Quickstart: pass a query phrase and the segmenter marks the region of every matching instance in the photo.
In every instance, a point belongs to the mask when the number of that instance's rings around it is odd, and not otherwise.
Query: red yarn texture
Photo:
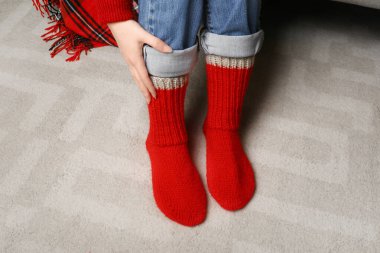
[[[188,148],[188,138],[185,126],[184,117],[184,101],[188,80],[185,85],[179,88],[169,89],[156,89],[157,94],[157,98],[152,100],[148,106],[150,121],[150,127],[146,142],[146,147],[150,157],[151,163],[153,192],[156,203],[160,210],[169,218],[185,226],[194,226],[200,224],[205,220],[206,214],[207,202],[205,190],[199,174],[190,156]]]
[[[239,130],[243,101],[245,96],[253,66],[248,68],[229,68],[221,67],[206,63],[207,83],[208,109],[203,127],[203,131],[206,139],[206,171],[208,190],[213,197],[224,209],[233,211],[243,208],[253,196],[255,189],[255,182],[253,169],[242,146],[238,130]]]
[[[101,24],[105,24],[133,19],[137,20],[137,15],[133,11],[133,0],[94,0],[96,8],[96,16]]]

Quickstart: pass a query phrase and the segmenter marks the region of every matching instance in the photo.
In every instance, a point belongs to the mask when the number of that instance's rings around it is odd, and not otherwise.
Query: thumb
[[[157,50],[164,53],[168,53],[172,52],[172,48],[163,41],[157,37],[156,37],[148,32],[146,32],[146,34],[144,37],[144,42],[152,47]]]

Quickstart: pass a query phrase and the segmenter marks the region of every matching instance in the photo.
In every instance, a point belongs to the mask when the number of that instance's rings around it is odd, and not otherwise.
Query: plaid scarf
[[[65,60],[70,62],[79,60],[82,52],[84,52],[87,56],[87,52],[94,48],[105,46],[118,46],[110,30],[106,24],[101,24],[97,21],[96,8],[94,1],[90,0],[32,0],[33,4],[43,17],[47,16],[50,26],[46,28],[46,32],[41,36],[45,42],[52,41],[53,43],[49,49],[52,58],[59,53],[65,50],[68,55],[71,55]],[[134,10],[138,15],[138,8],[137,1],[134,1]]]

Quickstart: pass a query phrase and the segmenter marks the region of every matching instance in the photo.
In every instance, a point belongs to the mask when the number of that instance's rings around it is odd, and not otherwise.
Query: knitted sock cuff
[[[247,57],[241,58],[227,57],[209,54],[210,55],[206,55],[206,63],[215,66],[225,68],[244,69],[252,67],[254,63],[254,56]]]
[[[184,103],[186,91],[188,84],[188,76],[182,76],[180,77],[172,77],[168,78],[154,77],[152,78],[154,85],[156,88],[157,98],[152,100],[148,105],[150,121],[150,128],[146,142],[147,145],[154,145],[165,146],[182,144],[186,142],[188,138],[187,135],[184,118]]]
[[[188,81],[189,75],[181,75],[183,76],[173,77],[164,77],[150,76],[154,86],[157,89],[164,90],[168,90],[180,88],[184,86]]]
[[[207,128],[214,128],[230,130],[236,130],[239,128],[243,102],[244,98],[249,82],[250,77],[253,70],[253,57],[243,58],[234,58],[211,55],[207,55],[206,58],[207,87],[208,99],[208,111],[205,124]]]

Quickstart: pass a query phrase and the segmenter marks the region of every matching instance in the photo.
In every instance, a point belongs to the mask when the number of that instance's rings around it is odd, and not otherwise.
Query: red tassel
[[[47,24],[53,24],[45,29],[46,33],[40,36],[45,42],[52,41],[54,42],[49,49],[51,57],[52,59],[59,53],[64,50],[66,50],[67,54],[71,56],[65,60],[69,62],[80,60],[80,55],[83,51],[87,56],[87,52],[91,50],[94,46],[89,39],[82,37],[66,27],[65,23],[60,15],[53,15],[52,10],[60,14],[59,7],[59,0],[32,0],[33,4],[44,18],[44,14],[48,14],[48,17],[51,21]]]
[[[83,51],[87,56],[87,52],[92,50],[93,46],[89,39],[87,39],[79,35],[68,29],[64,24],[62,20],[54,21],[54,25],[51,26],[45,29],[47,32],[41,36],[44,41],[54,41],[49,50],[51,53],[51,57],[53,58],[59,53],[64,50],[66,50],[67,54],[72,55],[65,60],[69,62],[80,60],[80,55]]]
[[[84,52],[86,56],[89,50],[90,52],[92,47],[93,49],[93,45],[92,44],[88,42],[83,42],[83,41],[76,46],[67,51],[68,54],[73,55],[65,60],[69,62],[80,60],[80,56],[82,52]]]
[[[37,9],[35,10],[39,11],[41,16],[44,17],[44,14],[50,14],[49,7],[54,6],[57,8],[59,8],[60,4],[60,1],[58,0],[32,0],[33,6]],[[50,19],[54,18],[54,16],[49,16]]]

